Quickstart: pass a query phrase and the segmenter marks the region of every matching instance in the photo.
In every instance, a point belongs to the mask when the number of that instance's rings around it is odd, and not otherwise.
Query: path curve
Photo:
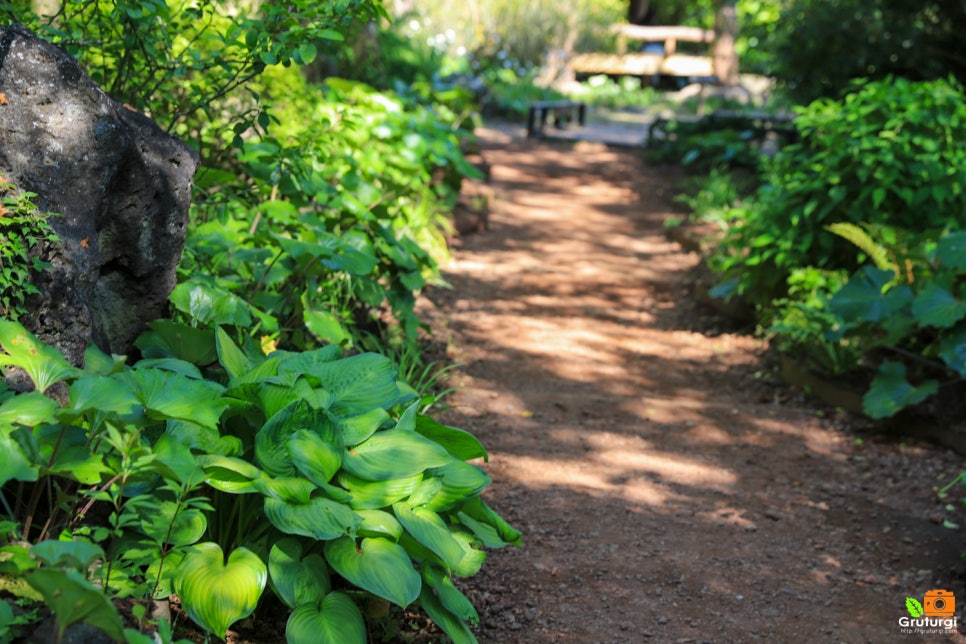
[[[489,230],[463,239],[446,274],[454,289],[429,294],[441,311],[435,334],[448,342],[449,358],[461,362],[446,419],[477,434],[490,449],[488,502],[524,533],[524,546],[492,552],[481,574],[462,585],[481,612],[481,642],[600,642],[895,641],[907,597],[920,598],[930,589],[951,590],[966,607],[962,532],[941,525],[961,518],[960,508],[946,508],[934,491],[965,468],[963,459],[933,446],[854,435],[847,416],[815,406],[770,384],[754,339],[718,330],[689,297],[687,276],[698,260],[665,239],[664,221],[674,210],[668,176],[641,165],[634,151],[598,145],[526,141],[517,130],[484,129],[479,133],[495,189]],[[923,641],[964,641],[955,635],[925,637]]]

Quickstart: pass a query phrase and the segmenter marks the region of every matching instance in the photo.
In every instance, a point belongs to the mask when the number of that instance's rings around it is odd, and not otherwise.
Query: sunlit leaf
[[[444,607],[440,600],[429,587],[424,587],[420,594],[419,603],[436,625],[451,639],[454,644],[476,644],[477,640],[465,620],[461,619],[451,611]]]
[[[488,460],[488,454],[481,442],[473,435],[461,429],[444,425],[427,416],[418,416],[416,419],[415,430],[422,435],[440,444],[452,454],[461,460],[468,461],[477,458]]]
[[[380,481],[367,481],[351,475],[343,471],[337,475],[338,482],[347,489],[351,495],[350,506],[354,509],[378,509],[386,507],[411,495],[422,479],[422,474],[417,474],[410,477]]]
[[[449,509],[469,498],[477,495],[491,483],[492,479],[480,468],[465,462],[457,460],[453,460],[446,465],[433,471],[433,475],[440,477],[442,481],[441,488],[435,497],[426,504],[427,509],[438,511]]]
[[[294,610],[289,617],[286,628],[286,639],[289,644],[365,644],[368,640],[364,618],[358,608],[349,596],[340,592],[328,593],[321,602],[315,601],[301,605]]]
[[[297,538],[287,537],[276,541],[270,550],[268,566],[271,582],[276,593],[283,602],[292,609],[306,603],[317,603],[328,593],[331,587],[327,565],[321,555],[317,554],[304,555],[301,543]]]
[[[459,543],[453,538],[450,530],[440,516],[433,511],[423,508],[414,508],[403,502],[399,502],[392,506],[395,515],[408,533],[416,540],[438,556],[450,570],[457,568],[464,553]]]
[[[0,366],[8,365],[22,368],[31,379],[37,391],[43,393],[54,383],[70,378],[80,376],[82,372],[68,363],[60,351],[41,342],[20,324],[7,319],[0,319],[0,345],[7,354],[0,354]]]
[[[214,543],[207,542],[191,546],[188,553],[179,565],[175,582],[176,591],[188,616],[205,629],[223,639],[231,624],[251,614],[255,609],[267,580],[267,567],[257,555],[245,548],[237,548],[230,554],[226,563],[221,547]]]
[[[332,430],[327,432],[331,442],[326,441],[317,432],[306,429],[297,430],[288,438],[288,448],[293,463],[298,471],[312,481],[320,485],[329,482],[341,466],[342,456],[341,437],[331,423],[327,423],[327,427]]]
[[[275,527],[287,534],[306,536],[321,540],[329,540],[345,535],[354,535],[362,521],[347,505],[322,497],[316,497],[303,504],[291,503],[278,499],[266,498],[264,508],[265,516]]]
[[[465,621],[474,626],[479,625],[479,617],[477,611],[468,599],[455,585],[449,575],[434,566],[427,566],[422,570],[424,578],[435,592],[442,605],[460,619]]]
[[[397,518],[392,514],[383,510],[373,509],[356,509],[355,512],[363,520],[358,529],[359,536],[371,536],[388,537],[396,542],[403,533],[403,528]]]
[[[57,403],[37,391],[14,395],[0,404],[0,425],[7,425],[18,424],[30,427],[40,424],[54,421]]]
[[[350,473],[361,478],[374,481],[405,478],[421,472],[428,468],[439,467],[449,464],[456,459],[437,443],[417,433],[399,430],[388,430],[375,433],[364,442],[346,451],[343,460],[343,467]]]
[[[149,417],[161,420],[171,419],[189,421],[207,427],[217,427],[219,418],[229,403],[221,397],[224,390],[222,386],[212,381],[191,379],[182,375],[155,369],[127,371],[124,376],[133,392],[145,409]]]
[[[363,538],[358,546],[353,538],[345,537],[325,543],[325,557],[331,567],[340,575],[351,583],[375,595],[405,608],[418,598],[422,584],[419,573],[414,569],[411,561],[405,550],[397,544],[382,538]]]
[[[27,583],[43,596],[45,605],[53,612],[57,619],[58,631],[58,642],[62,639],[64,632],[68,626],[76,622],[84,622],[101,630],[109,636],[119,641],[124,641],[124,631],[120,616],[105,593],[74,571],[64,571],[52,568],[38,568],[23,575]]]

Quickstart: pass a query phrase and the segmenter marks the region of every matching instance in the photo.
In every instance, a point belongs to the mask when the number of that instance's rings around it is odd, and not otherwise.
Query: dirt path
[[[688,273],[698,260],[664,239],[663,220],[672,211],[668,180],[657,171],[640,166],[633,151],[526,141],[495,129],[480,133],[496,191],[489,231],[465,238],[446,274],[455,289],[432,294],[446,322],[436,334],[448,340],[450,357],[462,362],[448,420],[475,432],[490,449],[488,502],[524,532],[524,547],[493,552],[480,575],[465,586],[481,613],[481,642],[631,642],[966,641],[959,634],[902,636],[898,631],[907,596],[921,600],[932,589],[952,590],[966,607],[963,531],[941,525],[962,518],[960,507],[946,508],[934,491],[964,470],[965,460],[937,447],[855,435],[846,416],[805,402],[761,376],[760,347],[749,337],[715,330],[714,321],[689,298]]]

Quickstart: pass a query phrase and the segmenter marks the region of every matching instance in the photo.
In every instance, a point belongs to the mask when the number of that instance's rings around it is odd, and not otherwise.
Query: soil
[[[928,591],[948,590],[966,606],[966,574],[960,486],[946,499],[936,493],[966,469],[966,460],[950,450],[900,435],[879,435],[869,423],[793,391],[779,381],[765,344],[698,305],[690,289],[699,258],[668,239],[664,221],[683,213],[673,200],[675,176],[670,170],[642,165],[639,151],[600,144],[526,140],[518,130],[492,127],[480,131],[482,151],[491,171],[489,229],[461,238],[445,277],[454,287],[430,292],[436,337],[446,341],[448,357],[461,365],[452,377],[445,421],[476,433],[489,449],[487,502],[524,533],[524,546],[492,551],[480,574],[462,584],[481,614],[480,642],[820,642],[966,641],[959,632],[905,635],[899,631],[908,596],[923,602]]]

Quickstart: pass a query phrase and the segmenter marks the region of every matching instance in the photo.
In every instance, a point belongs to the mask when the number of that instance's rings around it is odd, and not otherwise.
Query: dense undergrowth
[[[201,156],[187,242],[168,318],[155,321],[137,341],[138,356],[110,356],[90,347],[83,365],[71,365],[14,321],[18,290],[4,291],[6,319],[0,321],[0,365],[24,371],[34,391],[0,390],[0,641],[29,638],[41,622],[52,620],[57,642],[74,622],[87,622],[120,642],[171,641],[181,636],[166,607],[173,600],[198,627],[221,639],[236,621],[282,605],[289,613],[285,636],[289,642],[363,642],[370,638],[371,597],[401,607],[418,607],[454,641],[474,641],[475,610],[452,580],[477,573],[488,549],[519,543],[521,536],[479,498],[490,479],[473,461],[486,458],[486,450],[471,434],[433,420],[435,376],[419,354],[423,326],[414,309],[417,294],[428,284],[439,284],[448,220],[463,179],[479,175],[462,154],[471,144],[476,100],[471,91],[438,81],[431,60],[414,56],[405,88],[371,85],[389,77],[365,65],[310,82],[302,71],[322,54],[346,64],[344,37],[383,13],[380,3],[367,0],[289,3],[235,11],[229,3],[177,4],[158,2],[63,3],[57,16],[44,19],[5,2],[6,12],[79,57],[96,82],[194,146]],[[23,271],[12,277],[25,289],[30,271],[44,269],[27,236],[16,250]]]

